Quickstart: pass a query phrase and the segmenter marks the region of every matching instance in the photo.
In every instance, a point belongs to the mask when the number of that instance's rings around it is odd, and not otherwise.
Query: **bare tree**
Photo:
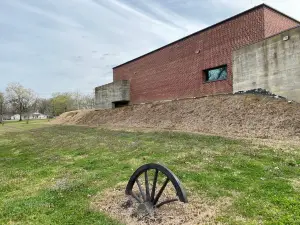
[[[74,102],[76,105],[77,110],[81,109],[80,108],[81,95],[79,91],[77,90],[76,92],[72,94],[72,98],[74,99]]]
[[[37,111],[38,101],[38,97],[33,93],[32,92],[31,100],[26,107],[25,110],[27,113],[27,123],[29,123],[30,115],[31,114],[36,112]]]
[[[92,94],[85,94],[87,95],[82,95],[81,102],[81,109],[93,109],[95,106],[94,95]]]
[[[22,86],[21,84],[17,83],[10,83],[6,89],[7,97],[8,100],[13,107],[15,107],[20,116],[20,121],[22,121],[22,117],[23,113],[28,112],[32,104],[35,99],[34,96],[35,96],[33,91],[31,89],[27,89]]]
[[[5,98],[3,93],[1,91],[0,93],[0,122],[3,126],[4,122],[3,115],[4,114],[5,106]]]
[[[38,112],[43,114],[50,115],[51,113],[51,100],[49,99],[38,98],[37,101],[37,110]]]
[[[78,91],[75,92],[71,94],[72,97],[74,105],[73,108],[77,108],[77,110],[82,109],[90,109],[94,108],[94,95],[92,94],[83,94]]]

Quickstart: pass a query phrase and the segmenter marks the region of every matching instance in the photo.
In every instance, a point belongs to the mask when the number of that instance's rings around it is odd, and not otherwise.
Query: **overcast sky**
[[[139,56],[145,53],[239,13],[263,2],[299,20],[300,16],[299,11],[300,5],[299,0],[168,0],[0,0],[0,91],[4,91],[7,84],[11,82],[19,82],[24,86],[32,89],[42,97],[49,97],[54,92],[60,92],[80,90],[85,93],[93,92],[93,88],[112,81],[112,67]]]

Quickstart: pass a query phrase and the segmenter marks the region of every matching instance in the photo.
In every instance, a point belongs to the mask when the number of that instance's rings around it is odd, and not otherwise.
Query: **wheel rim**
[[[133,173],[128,182],[125,193],[132,196],[138,203],[143,204],[147,203],[147,208],[149,205],[154,208],[158,208],[164,205],[172,202],[179,201],[186,203],[188,202],[185,191],[176,175],[170,170],[166,167],[160,164],[153,163],[149,163],[144,165],[140,167]],[[168,184],[171,184],[175,190],[175,198],[169,198],[161,202],[161,197],[165,190]],[[159,180],[163,180],[161,187],[158,186]],[[135,183],[137,187],[137,191],[133,190]],[[154,172],[153,177],[149,176],[150,172]],[[142,184],[141,180],[145,181]]]

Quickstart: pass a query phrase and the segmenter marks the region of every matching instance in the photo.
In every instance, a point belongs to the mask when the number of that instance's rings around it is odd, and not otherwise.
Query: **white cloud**
[[[167,0],[163,1],[157,0],[145,1],[133,0],[59,0],[11,0],[7,1],[0,1],[0,62],[1,78],[0,89],[4,90],[7,83],[17,81],[39,93],[43,96],[48,96],[53,92],[79,90],[86,92],[93,92],[93,87],[112,81],[112,67],[134,58],[205,27],[249,8],[261,1],[257,0],[242,1],[236,0],[205,0],[201,1],[193,0],[180,1],[176,0]],[[299,4],[296,0],[290,0],[290,6],[278,0],[269,4],[291,15],[296,15],[295,5]]]
[[[243,11],[260,4],[264,3],[298,20],[300,20],[299,10],[300,6],[300,1],[298,0],[212,0],[212,2],[216,5],[222,4],[225,8],[226,6],[231,8],[234,10]]]

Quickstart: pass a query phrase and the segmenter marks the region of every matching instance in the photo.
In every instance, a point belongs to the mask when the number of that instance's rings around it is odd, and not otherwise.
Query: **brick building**
[[[96,88],[96,105],[102,102],[107,102],[112,103],[112,107],[127,104],[136,104],[155,101],[194,97],[233,92],[233,52],[241,47],[256,43],[281,32],[290,29],[299,25],[298,21],[264,4],[262,4],[244,12],[167,45],[127,62],[113,68],[113,83],[106,85],[105,91],[102,90],[101,86]],[[125,98],[111,101],[111,94],[108,89],[110,85],[117,88],[112,84],[124,80],[129,81],[128,89],[129,95]],[[127,92],[123,88],[121,92]]]

